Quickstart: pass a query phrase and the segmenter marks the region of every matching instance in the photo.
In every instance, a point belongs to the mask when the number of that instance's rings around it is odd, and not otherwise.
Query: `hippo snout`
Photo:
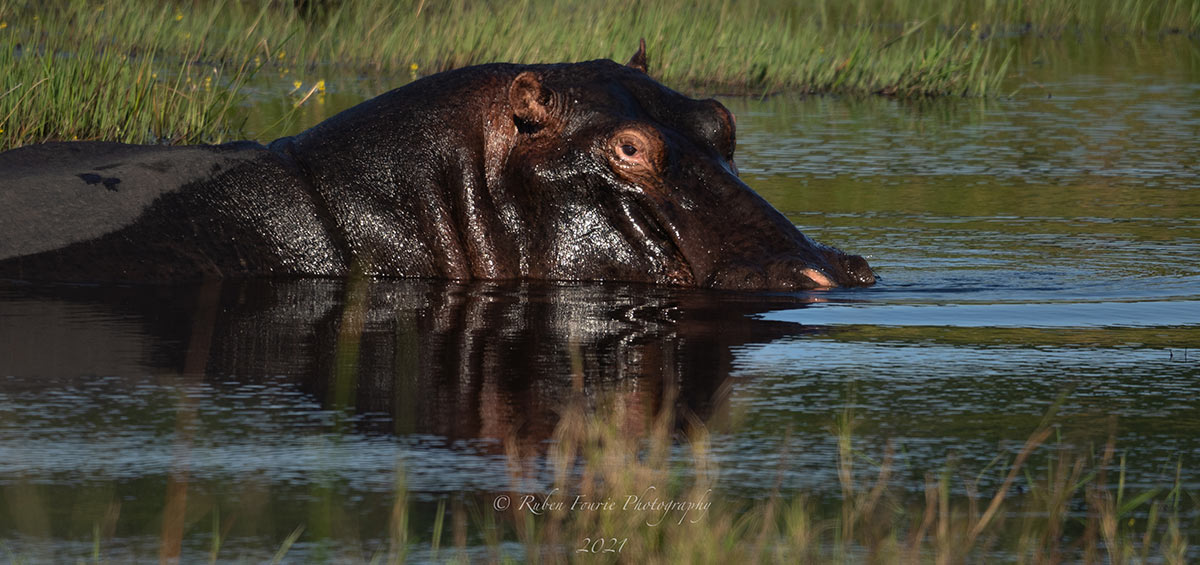
[[[874,273],[863,256],[847,254],[833,249],[828,255],[831,269],[837,283],[842,286],[868,286],[877,282]]]

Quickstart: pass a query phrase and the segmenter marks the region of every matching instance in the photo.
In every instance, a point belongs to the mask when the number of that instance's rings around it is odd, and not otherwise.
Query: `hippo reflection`
[[[748,314],[798,305],[797,300],[743,301],[701,293],[620,285],[497,286],[493,284],[396,286],[364,283],[347,286],[345,301],[316,320],[296,320],[294,304],[284,301],[251,315],[236,314],[218,322],[207,373],[239,375],[239,379],[302,372],[306,390],[329,405],[343,404],[358,413],[387,414],[396,433],[422,432],[453,438],[502,438],[511,433],[535,441],[550,437],[562,406],[578,392],[594,399],[600,391],[634,396],[646,415],[656,413],[664,399],[676,399],[680,415],[708,416],[732,370],[735,347],[808,331],[798,325],[752,319]],[[358,354],[347,362],[345,351]]]
[[[295,281],[214,281],[186,288],[170,286],[137,287],[21,285],[0,288],[0,341],[9,345],[0,357],[0,373],[62,387],[53,377],[118,375],[135,383],[144,375],[184,374],[185,379],[205,379],[211,386],[263,384],[274,390],[283,382],[293,383],[324,406],[377,416],[359,424],[380,433],[433,434],[452,439],[517,437],[533,444],[550,436],[563,405],[573,398],[621,394],[649,417],[667,401],[678,402],[678,412],[708,418],[728,384],[737,348],[813,330],[794,324],[753,319],[749,314],[804,305],[799,297],[746,295],[742,297],[643,285],[446,283],[437,281],[305,280]]]
[[[366,101],[298,135],[263,146],[253,142],[187,147],[138,146],[99,142],[55,143],[24,147],[0,154],[0,278],[134,281],[289,275],[344,276],[354,271],[376,276],[484,280],[618,281],[724,289],[794,289],[874,283],[874,276],[864,259],[811,241],[739,179],[734,162],[734,116],[717,101],[686,98],[648,77],[644,44],[625,66],[608,60],[541,65],[488,64],[436,74]]]

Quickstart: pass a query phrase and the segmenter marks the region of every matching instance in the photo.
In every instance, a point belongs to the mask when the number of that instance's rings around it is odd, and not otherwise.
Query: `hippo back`
[[[237,163],[238,151],[204,146],[190,147],[142,146],[103,142],[73,142],[32,145],[0,153],[0,254],[0,260],[61,248],[73,243],[95,239],[129,225],[160,197],[196,180],[204,179]]]
[[[213,146],[146,146],[99,142],[65,142],[26,146],[0,154],[0,277],[102,280],[155,280],[279,272],[339,273],[343,264],[340,251],[329,236],[290,161],[252,141]]]

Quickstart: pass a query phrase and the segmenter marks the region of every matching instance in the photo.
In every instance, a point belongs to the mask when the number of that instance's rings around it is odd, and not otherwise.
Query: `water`
[[[88,557],[97,534],[110,561],[155,560],[170,489],[186,484],[184,558],[206,557],[219,519],[222,558],[268,559],[299,524],[306,530],[289,554],[298,559],[361,559],[385,550],[398,467],[414,502],[412,524],[428,540],[437,501],[450,500],[451,513],[486,512],[491,499],[514,484],[504,462],[506,438],[531,454],[543,452],[563,405],[580,394],[594,404],[613,396],[652,414],[666,397],[710,423],[722,472],[718,497],[763,498],[776,487],[835,496],[837,444],[828,427],[847,410],[857,419],[855,446],[875,458],[889,442],[896,450],[895,486],[915,492],[948,461],[975,473],[1018,448],[1048,412],[1055,412],[1056,444],[1091,449],[1113,438],[1127,462],[1129,488],[1170,487],[1179,463],[1185,492],[1200,490],[1200,241],[1200,70],[1150,51],[1066,69],[1030,62],[1013,82],[1025,88],[1013,99],[908,102],[827,98],[724,99],[739,117],[738,163],[744,179],[816,239],[868,256],[881,281],[873,288],[778,295],[685,291],[629,285],[459,284],[424,281],[339,281],[231,282],[179,287],[114,287],[4,284],[0,289],[0,540],[18,552],[64,562]],[[330,100],[302,119],[318,120],[357,99],[331,83]]]

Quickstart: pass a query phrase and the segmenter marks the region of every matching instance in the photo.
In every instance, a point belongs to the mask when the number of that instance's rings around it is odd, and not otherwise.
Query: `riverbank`
[[[572,2],[336,2],[242,2],[218,0],[189,3],[71,1],[45,3],[0,1],[0,63],[10,70],[0,81],[0,149],[51,139],[94,139],[174,143],[224,140],[238,131],[241,88],[256,71],[278,74],[285,82],[297,70],[328,65],[348,74],[391,76],[394,84],[441,70],[494,61],[529,63],[629,57],[641,37],[647,39],[652,74],[672,87],[757,95],[782,92],[911,97],[996,95],[1013,59],[1012,37],[1082,35],[1156,37],[1168,34],[1194,35],[1200,28],[1200,4],[1178,0],[1149,3],[1133,0],[1078,5],[1071,1],[944,3],[926,0],[837,2],[826,0],[802,7],[774,0],[727,3],[666,2],[627,4]]]

